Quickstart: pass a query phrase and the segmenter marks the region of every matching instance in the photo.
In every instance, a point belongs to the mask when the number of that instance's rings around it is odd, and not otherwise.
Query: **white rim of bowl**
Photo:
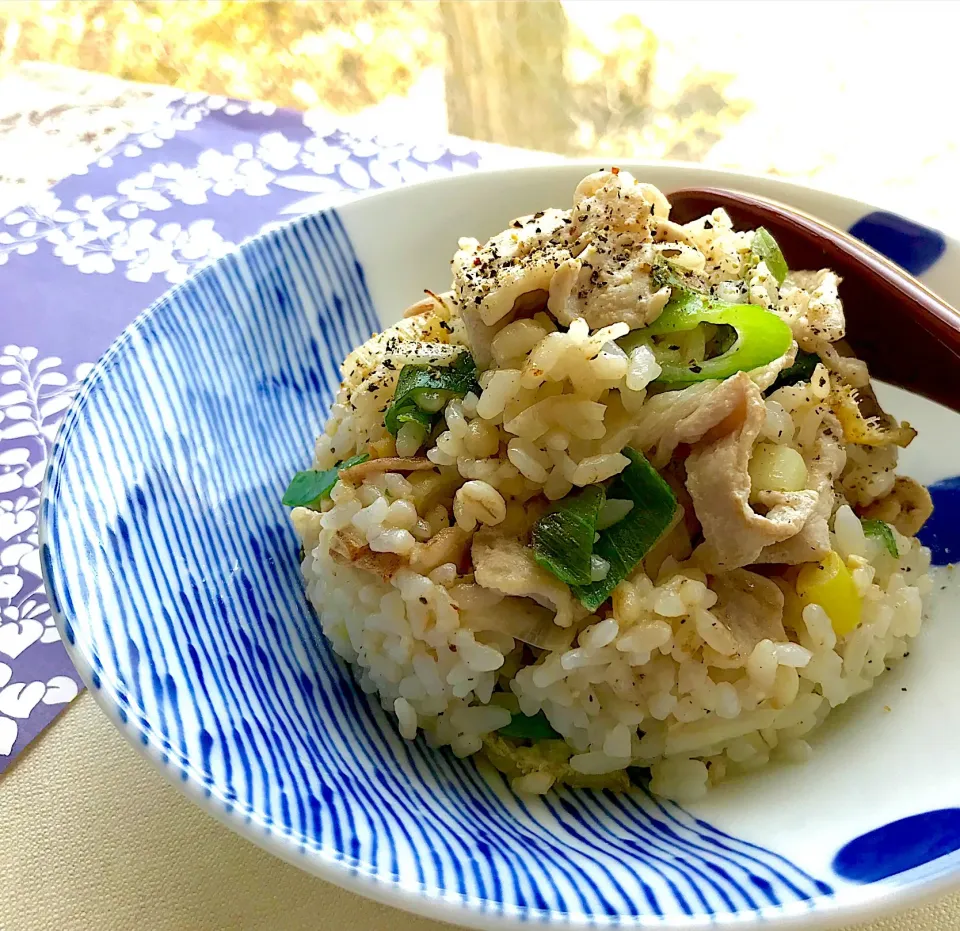
[[[846,901],[839,902],[836,893],[794,904],[690,919],[649,916],[613,918],[609,921],[513,907],[495,912],[481,899],[458,895],[449,897],[429,896],[380,875],[351,872],[322,849],[303,851],[292,837],[275,833],[255,816],[231,807],[227,799],[203,783],[191,766],[163,762],[163,752],[153,732],[143,733],[128,714],[125,722],[114,696],[93,685],[94,671],[84,654],[66,637],[67,618],[56,607],[60,598],[50,598],[50,607],[63,643],[75,667],[99,706],[138,752],[191,800],[223,825],[286,862],[350,892],[409,913],[477,929],[527,931],[533,922],[563,924],[570,929],[607,928],[691,931],[763,923],[780,931],[832,928],[867,921],[925,904],[960,887],[960,870],[895,886],[882,881],[843,889]],[[710,177],[712,186],[737,187],[790,203],[792,194],[824,198],[865,214],[882,209],[865,202],[811,186],[767,176],[707,167],[685,162],[583,159],[554,161],[544,152],[544,163],[516,167],[481,169],[468,173],[428,179],[392,188],[364,192],[330,206],[344,215],[373,198],[396,200],[415,199],[420,189],[442,186],[489,184],[498,177],[537,173],[570,174],[614,164],[636,175],[674,171],[698,178]],[[45,513],[52,506],[51,479],[59,467],[69,435],[81,415],[89,392],[102,378],[108,362],[122,350],[129,339],[173,294],[191,286],[194,275],[165,292],[123,329],[85,379],[58,429],[42,482],[38,536],[40,551],[52,552]],[[238,245],[238,250],[273,236],[277,229],[296,224],[331,207],[327,207],[248,238]],[[40,561],[45,591],[54,591],[44,559]],[[941,233],[948,245],[959,246],[953,238]]]

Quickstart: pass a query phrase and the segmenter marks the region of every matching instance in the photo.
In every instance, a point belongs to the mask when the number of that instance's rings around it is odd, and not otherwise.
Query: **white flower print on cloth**
[[[4,224],[18,228],[16,234],[0,230],[0,265],[6,264],[12,252],[26,256],[36,251],[38,241],[44,240],[53,246],[53,252],[63,263],[85,274],[110,274],[121,264],[128,280],[144,282],[159,273],[171,284],[180,282],[199,266],[222,255],[235,245],[213,231],[214,220],[198,220],[184,228],[178,223],[159,224],[154,219],[139,219],[141,212],[160,212],[172,205],[162,189],[136,186],[142,176],[121,183],[119,196],[106,195],[96,198],[85,195],[78,197],[70,209],[62,208],[57,198],[49,195],[40,202],[26,205],[4,218]],[[262,184],[258,178],[250,184]]]
[[[198,268],[233,248],[236,243],[216,230],[216,221],[202,216],[200,223],[183,224],[176,234],[157,215],[176,207],[210,207],[215,213],[217,199],[234,197],[265,198],[280,194],[286,201],[270,212],[281,217],[296,216],[338,203],[356,193],[477,167],[476,153],[461,141],[420,143],[383,140],[333,129],[327,135],[307,137],[302,142],[279,130],[265,131],[253,141],[242,141],[221,149],[200,149],[194,163],[158,160],[120,180],[111,194],[77,196],[70,204],[48,192],[8,215],[0,232],[0,266],[14,255],[31,256],[44,241],[64,264],[84,274],[110,274],[119,268],[130,281],[146,283],[159,274],[168,284],[177,284]],[[97,164],[114,168],[118,157],[130,159],[131,166],[172,132],[157,127],[120,147],[120,155],[103,156]],[[218,98],[182,102],[173,122],[185,138],[205,113],[229,107]],[[305,117],[298,131],[311,124]]]
[[[275,105],[263,102],[247,102],[231,101],[220,95],[207,95],[201,92],[192,92],[172,100],[160,118],[147,127],[138,127],[126,137],[121,144],[98,158],[94,165],[101,168],[112,168],[118,159],[138,158],[153,149],[160,148],[179,133],[192,131],[208,114],[222,111],[232,116],[244,113],[269,115],[276,111]],[[89,166],[80,166],[74,171],[74,175],[83,175],[89,171]]]
[[[60,638],[42,587],[37,528],[40,487],[48,454],[61,419],[90,365],[76,366],[72,378],[63,373],[59,357],[41,358],[37,347],[6,345],[0,354],[0,772],[3,758],[10,755],[24,723],[40,705],[49,709],[69,703],[80,690],[77,677],[55,672],[62,654]],[[14,676],[14,660],[18,668],[47,673],[41,678]],[[53,649],[53,658],[38,655]],[[37,661],[29,660],[36,652]]]
[[[41,591],[37,525],[40,485],[51,444],[64,412],[90,365],[77,366],[72,380],[59,370],[61,360],[55,357],[40,359],[37,348],[6,345],[0,355],[0,441],[4,441],[0,453],[0,653],[14,658],[35,640],[53,641],[59,638],[56,629],[49,625],[49,633],[44,632],[44,622],[49,618],[49,609]]]
[[[125,140],[94,162],[0,219],[0,272],[6,301],[0,306],[0,372],[0,773],[77,693],[81,683],[63,648],[42,587],[37,531],[39,487],[56,428],[89,365],[79,363],[98,357],[128,323],[166,289],[269,226],[368,191],[445,173],[474,170],[487,156],[466,140],[406,140],[350,129],[332,119],[201,94],[188,94],[172,101],[158,120],[138,126]],[[505,149],[482,148],[496,164]]]
[[[12,668],[0,660],[0,759],[11,754],[20,732],[20,722],[28,718],[41,703],[48,706],[66,705],[79,694],[79,685],[70,676],[53,676],[46,681],[11,682]]]

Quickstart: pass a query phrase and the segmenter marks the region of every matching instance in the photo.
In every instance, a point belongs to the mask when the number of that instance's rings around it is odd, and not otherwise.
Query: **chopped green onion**
[[[768,269],[777,281],[778,285],[782,285],[787,276],[789,269],[782,252],[774,237],[763,227],[759,227],[755,232],[752,244],[752,252],[760,260],[764,261]]]
[[[660,258],[654,263],[651,273],[652,284],[657,289],[671,287],[671,300],[677,299],[682,292],[696,291],[665,259]]]
[[[899,552],[895,536],[891,527],[885,522],[874,519],[861,519],[861,523],[863,528],[864,533],[867,537],[880,538],[888,553],[895,558],[899,558]]]
[[[514,714],[510,722],[498,731],[501,736],[516,739],[540,740],[545,739],[557,739],[561,736],[550,724],[542,711],[533,716],[529,716],[521,714]]]
[[[410,364],[403,366],[399,375],[393,402],[386,412],[384,422],[387,430],[395,437],[402,424],[413,421],[420,424],[429,432],[446,403],[451,397],[462,397],[472,390],[479,394],[476,366],[472,357],[468,352],[463,352],[448,366],[424,364]]]
[[[629,575],[652,548],[675,524],[680,509],[674,493],[666,482],[638,451],[626,446],[621,452],[631,460],[624,471],[616,477],[608,490],[609,498],[631,500],[635,505],[625,517],[602,532],[592,551],[607,562],[610,567],[605,578],[587,585],[574,585],[573,589],[583,605],[590,611],[595,611],[610,595],[619,583]]]
[[[401,424],[396,437],[396,447],[397,455],[403,457],[414,456],[427,438],[428,431],[423,424],[411,420]]]
[[[652,270],[651,275],[652,284],[656,288],[669,287],[672,291],[666,309],[673,307],[682,307],[690,303],[700,303],[703,298],[703,293],[692,287],[665,262],[656,262]]]
[[[415,403],[422,410],[429,413],[436,413],[443,409],[448,399],[448,393],[439,391],[422,391],[414,396]]]
[[[767,364],[787,352],[792,342],[792,333],[788,325],[775,314],[755,305],[727,303],[704,299],[694,291],[688,291],[675,303],[672,298],[659,317],[649,326],[632,332],[618,341],[627,352],[642,343],[650,346],[662,370],[655,383],[668,388],[679,388],[710,379],[722,380],[740,371],[749,371]],[[653,341],[653,337],[692,331],[703,323],[731,326],[738,334],[733,345],[719,356],[699,362],[679,363]]]
[[[737,339],[737,332],[732,326],[725,325],[700,324],[709,331],[706,337],[704,358],[710,358],[721,355],[733,347]]]
[[[776,380],[766,393],[769,395],[780,388],[811,380],[815,368],[822,361],[816,353],[808,353],[799,349],[794,364],[788,368],[780,372]]]
[[[418,424],[422,429],[425,437],[432,428],[435,418],[432,412],[424,411],[415,402],[402,407],[395,405],[387,410],[385,423],[389,432],[396,436],[403,425],[409,423]]]
[[[532,543],[536,562],[567,584],[587,584],[591,582],[591,560],[598,517],[605,500],[604,489],[597,484],[562,499],[547,513],[535,523],[532,534]]]
[[[340,471],[369,460],[368,453],[352,457],[328,470],[307,470],[296,473],[290,482],[282,498],[282,505],[295,507],[301,506],[319,510],[321,501],[329,496],[338,479]]]

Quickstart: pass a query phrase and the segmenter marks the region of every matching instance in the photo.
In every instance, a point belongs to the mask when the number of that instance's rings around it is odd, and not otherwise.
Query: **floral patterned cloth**
[[[199,94],[171,97],[110,150],[102,153],[92,165],[74,164],[71,175],[0,218],[0,476],[0,773],[83,687],[61,644],[43,590],[38,560],[37,511],[45,461],[63,413],[88,369],[127,324],[166,289],[262,229],[361,192],[479,167],[537,162],[545,156],[448,137],[434,141],[391,138],[321,116]]]

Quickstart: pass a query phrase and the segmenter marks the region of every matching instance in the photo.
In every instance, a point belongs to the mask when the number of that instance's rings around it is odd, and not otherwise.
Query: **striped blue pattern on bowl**
[[[324,640],[302,593],[295,537],[280,499],[287,477],[303,465],[338,383],[338,361],[379,326],[357,257],[337,212],[330,210],[254,240],[167,295],[126,330],[86,383],[56,442],[43,495],[42,561],[51,598],[77,665],[127,733],[220,817],[281,854],[333,880],[402,905],[405,898],[464,905],[461,920],[477,924],[493,914],[632,926],[690,919],[697,925],[735,914],[801,914],[832,888],[769,850],[747,843],[648,795],[564,791],[536,801],[519,801],[494,772],[399,737],[392,719],[361,692]]]

